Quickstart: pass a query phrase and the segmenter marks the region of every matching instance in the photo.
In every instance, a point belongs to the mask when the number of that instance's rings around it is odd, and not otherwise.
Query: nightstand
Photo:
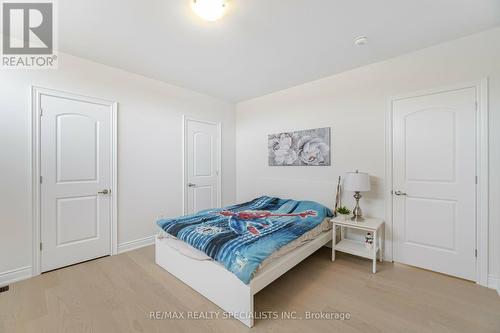
[[[360,222],[350,221],[352,220],[342,221],[337,218],[332,219],[333,226],[332,229],[333,234],[332,247],[332,261],[335,261],[335,251],[339,251],[366,258],[373,260],[373,266],[372,271],[376,274],[377,254],[381,263],[383,260],[385,235],[385,228],[384,221],[380,219],[370,218],[366,218]],[[373,248],[370,249],[365,246],[364,240],[359,241],[348,239],[344,237],[346,228],[361,230],[367,232],[371,232],[373,236]],[[337,235],[336,226],[340,226],[340,241],[336,244],[336,237]]]

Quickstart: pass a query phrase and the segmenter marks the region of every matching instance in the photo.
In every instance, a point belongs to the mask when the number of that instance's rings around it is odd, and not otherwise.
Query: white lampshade
[[[359,172],[349,172],[345,174],[344,181],[344,190],[355,192],[357,191],[361,192],[365,192],[370,191],[371,187],[370,186],[370,179],[369,174]]]

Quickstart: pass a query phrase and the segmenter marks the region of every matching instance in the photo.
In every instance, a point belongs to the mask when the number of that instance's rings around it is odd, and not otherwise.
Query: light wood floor
[[[13,284],[10,291],[0,294],[0,332],[106,332],[286,332],[500,332],[500,298],[496,292],[466,281],[398,264],[384,263],[376,275],[370,273],[371,261],[340,254],[335,263],[331,263],[329,249],[323,248],[259,293],[255,300],[256,311],[294,311],[303,316],[305,311],[350,312],[350,320],[257,320],[254,328],[250,330],[234,319],[218,320],[149,320],[150,311],[220,311],[216,306],[154,264],[153,247],[147,247],[113,257],[108,257],[47,273],[35,278]]]

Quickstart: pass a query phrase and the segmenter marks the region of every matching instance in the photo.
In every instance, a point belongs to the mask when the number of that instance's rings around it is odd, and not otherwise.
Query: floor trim
[[[133,250],[143,247],[155,244],[154,243],[155,235],[152,236],[150,236],[130,241],[122,243],[118,245],[118,254]]]
[[[23,267],[3,272],[0,273],[0,286],[4,286],[9,284],[32,277],[32,267],[30,266],[25,266],[27,267]]]
[[[500,278],[499,278],[492,274],[491,273],[488,277],[488,288],[495,289],[499,294],[500,297]]]

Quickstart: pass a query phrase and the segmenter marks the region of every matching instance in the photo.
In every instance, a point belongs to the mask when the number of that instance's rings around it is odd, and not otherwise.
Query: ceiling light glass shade
[[[192,6],[193,10],[197,15],[206,20],[210,21],[214,21],[220,18],[224,15],[226,7],[225,0],[192,0]]]

